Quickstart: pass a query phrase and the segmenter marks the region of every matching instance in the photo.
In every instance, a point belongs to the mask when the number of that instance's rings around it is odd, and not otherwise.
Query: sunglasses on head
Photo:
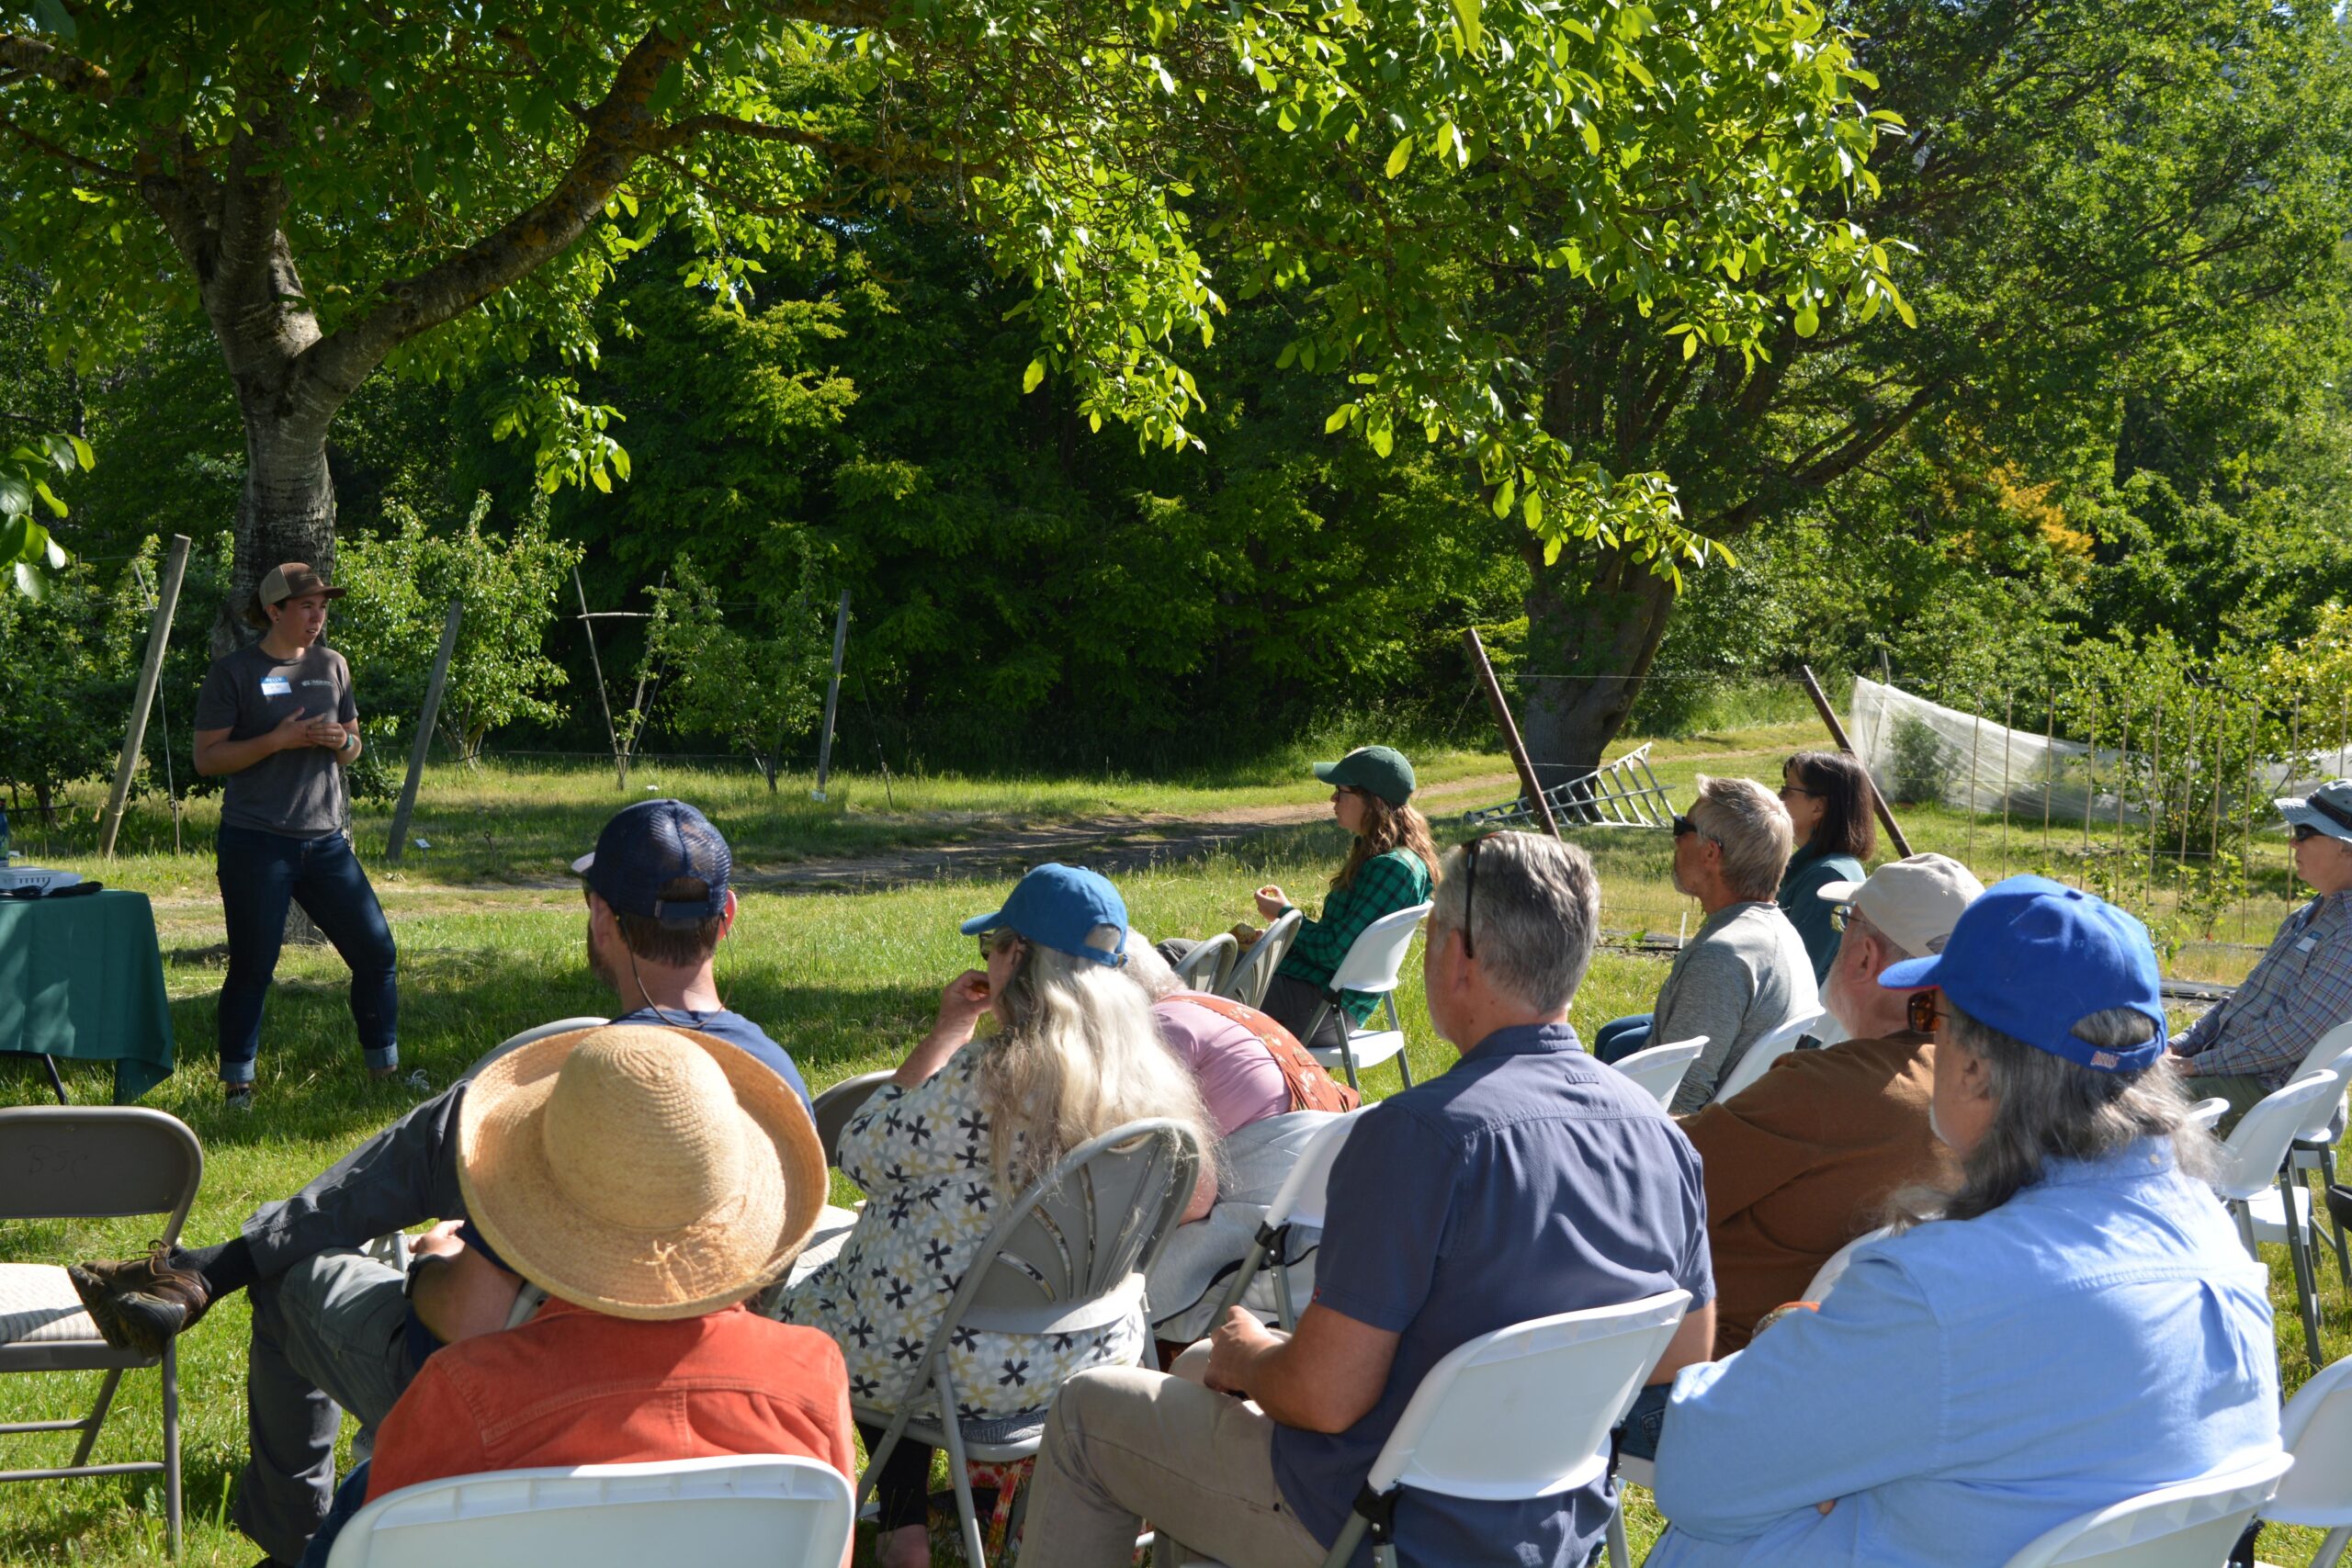
[[[1930,988],[1912,993],[1906,1002],[1907,1020],[1914,1032],[1928,1033],[1936,1032],[1948,1016],[1939,1007],[1940,991]]]
[[[1464,850],[1464,886],[1462,928],[1464,958],[1476,957],[1471,932],[1475,903],[1476,870],[1478,851],[1484,843],[1500,835],[1500,830],[1483,834],[1466,843]]]

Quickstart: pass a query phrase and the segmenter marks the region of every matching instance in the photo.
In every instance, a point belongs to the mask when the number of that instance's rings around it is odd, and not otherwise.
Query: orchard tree
[[[1329,416],[1384,453],[1410,431],[1453,453],[1497,513],[1523,517],[1541,556],[1589,539],[1671,578],[1707,546],[1679,523],[1668,478],[1622,444],[1570,440],[1540,338],[1498,324],[1487,302],[1514,288],[1635,314],[1651,341],[1711,364],[1758,361],[1780,322],[1898,311],[1888,252],[1843,214],[1867,192],[1877,123],[1852,93],[1871,81],[1814,0],[1347,0],[1211,6],[1190,0],[522,0],[481,9],[335,0],[303,7],[152,7],[111,0],[0,8],[0,248],[48,272],[52,346],[78,365],[120,355],[155,308],[202,310],[234,383],[248,450],[231,601],[282,558],[332,565],[334,501],[324,454],[335,414],[367,378],[395,361],[425,374],[503,361],[519,374],[496,423],[535,448],[546,480],[607,484],[627,467],[607,411],[586,402],[560,366],[594,360],[598,297],[619,259],[671,230],[693,242],[682,281],[733,299],[769,253],[854,234],[884,206],[971,225],[1004,273],[1023,282],[1038,350],[1026,381],[1065,376],[1090,423],[1122,422],[1148,444],[1193,446],[1199,393],[1181,355],[1213,333],[1224,288],[1292,290],[1302,318],[1285,361],[1347,371],[1352,391]],[[1210,245],[1236,258],[1231,284],[1209,276]]]

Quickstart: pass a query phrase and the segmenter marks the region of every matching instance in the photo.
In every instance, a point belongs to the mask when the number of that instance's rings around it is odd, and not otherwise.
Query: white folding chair
[[[1663,1107],[1670,1104],[1690,1065],[1701,1055],[1709,1039],[1703,1035],[1676,1043],[1647,1047],[1617,1060],[1612,1066],[1653,1095]]]
[[[2188,1116],[2188,1122],[2210,1132],[2214,1129],[2220,1119],[2228,1110],[2230,1101],[2221,1097],[2211,1097],[2199,1101],[2191,1107]]]
[[[1215,993],[1253,1008],[1261,1007],[1272,977],[1287,954],[1306,917],[1295,908],[1275,919],[1228,971]]]
[[[1204,1153],[1186,1126],[1167,1119],[1148,1119],[1116,1127],[1071,1151],[1001,1213],[890,1405],[853,1404],[859,1421],[886,1427],[857,1488],[861,1506],[901,1438],[945,1450],[968,1568],[985,1568],[984,1550],[968,1480],[967,1459],[1003,1464],[1035,1456],[1041,1444],[1045,1416],[968,1421],[959,1415],[956,1385],[944,1350],[959,1330],[1023,1334],[1080,1333],[1142,1313],[1145,1275],[1173,1232],[1193,1193]],[[932,1413],[918,1418],[918,1405],[928,1403]]]
[[[2352,1359],[2339,1359],[2317,1373],[2289,1401],[2281,1416],[2281,1442],[2296,1464],[2279,1483],[2274,1496],[2257,1511],[2266,1522],[2324,1529],[2329,1533],[2310,1562],[2310,1568],[2337,1568],[2348,1541],[2352,1543]]]
[[[2307,1176],[2314,1179],[2320,1194],[2338,1179],[2335,1149],[2346,1128],[2346,1104],[2341,1097],[2324,1116],[2308,1122],[2290,1147],[2287,1163],[2291,1178],[2301,1184]],[[2352,1021],[2332,1028],[2311,1050],[2295,1076],[2301,1077],[2320,1066],[2337,1063],[2346,1052],[2352,1052]],[[2340,1282],[2352,1292],[2352,1251],[2348,1251],[2346,1232],[2331,1213],[2329,1219],[2329,1242],[2338,1265]],[[2317,1237],[2318,1210],[2313,1210],[2312,1235]],[[2347,1075],[2346,1089],[2352,1090],[2352,1075]]]
[[[81,1436],[68,1465],[0,1472],[0,1482],[40,1481],[99,1474],[163,1474],[170,1553],[178,1558],[182,1546],[181,1451],[175,1340],[166,1344],[160,1359],[105,1344],[62,1266],[0,1263],[0,1373],[105,1371],[95,1404],[86,1417],[0,1423],[0,1435],[75,1431]],[[204,1158],[194,1132],[166,1112],[138,1107],[38,1106],[0,1110],[0,1220],[94,1219],[166,1214],[160,1235],[166,1247],[175,1243],[200,1183]],[[125,1371],[161,1366],[163,1458],[94,1465],[87,1463]]]
[[[2153,1491],[2070,1520],[2036,1539],[2007,1560],[2007,1568],[2214,1568],[2223,1562],[2249,1519],[2270,1497],[2293,1461],[2281,1452],[2256,1462],[2212,1472],[2188,1483]]]
[[[1278,1314],[1275,1325],[1295,1329],[1297,1321],[1286,1264],[1292,1231],[1322,1228],[1326,1217],[1329,1173],[1364,1109],[1336,1115],[1310,1136],[1276,1193],[1258,1228],[1253,1243],[1211,1323],[1222,1322],[1229,1307],[1240,1303],[1270,1255],[1274,1260]]]
[[[2288,1147],[2312,1111],[2342,1099],[2345,1090],[2336,1076],[2322,1072],[2304,1077],[2265,1098],[2246,1111],[2222,1145],[2223,1158],[2211,1184],[2229,1207],[2250,1255],[2259,1261],[2259,1240],[2285,1240],[2294,1269],[2309,1351],[2314,1366],[2322,1364],[2316,1300],[2307,1234],[2311,1218],[2308,1193],[2283,1167]]]
[[[1176,979],[1185,988],[1215,994],[1238,959],[1240,950],[1238,940],[1229,932],[1221,932],[1194,944],[1181,962],[1171,966]]]
[[[894,1072],[877,1071],[854,1077],[828,1088],[814,1098],[811,1108],[815,1126],[829,1166],[838,1165],[838,1143],[848,1123],[874,1093],[895,1077]]]
[[[1829,1016],[1825,1010],[1815,1010],[1796,1017],[1749,1046],[1716,1088],[1714,1099],[1718,1101],[1726,1100],[1756,1082],[1778,1060],[1795,1050],[1804,1037],[1816,1033]]]
[[[641,1463],[537,1468],[448,1478],[400,1489],[364,1506],[336,1536],[328,1568],[514,1568],[517,1564],[562,1563],[567,1568],[636,1568],[664,1562],[774,1564],[777,1568],[840,1568],[854,1526],[854,1504],[849,1480],[825,1463],[801,1456],[718,1456]]]
[[[1631,1303],[1534,1319],[1476,1337],[1449,1353],[1424,1376],[1375,1460],[1325,1568],[1343,1568],[1368,1532],[1378,1568],[1396,1568],[1392,1523],[1400,1490],[1408,1487],[1465,1499],[1507,1501],[1550,1495],[1593,1483],[1607,1474],[1611,1434],[1668,1345],[1689,1303],[1689,1293],[1677,1289]]]
[[[1300,1036],[1327,1070],[1336,1065],[1342,1068],[1350,1087],[1358,1087],[1358,1072],[1395,1058],[1405,1088],[1413,1082],[1405,1050],[1405,1036],[1393,998],[1415,933],[1434,906],[1425,902],[1375,919],[1358,935],[1331,977],[1313,1022]],[[1357,1030],[1340,1006],[1340,992],[1378,994],[1387,1016],[1387,1028]],[[1314,1048],[1311,1043],[1328,1017],[1338,1012],[1344,1042],[1338,1049]]]
[[[1862,1247],[1884,1238],[1892,1233],[1892,1226],[1881,1226],[1866,1232],[1846,1244],[1829,1257],[1817,1270],[1802,1299],[1818,1303],[1826,1297],[1850,1264],[1852,1258]]]
[[[2318,1098],[2305,1110],[2290,1145],[2275,1185],[2247,1200],[2248,1221],[2257,1242],[2281,1243],[2290,1248],[2299,1307],[2313,1367],[2323,1364],[2317,1338],[2321,1313],[2318,1293],[2319,1203],[2301,1178],[2304,1167],[2298,1151],[2307,1148],[2332,1148],[2331,1125],[2345,1103],[2346,1079],[2352,1079],[2352,1047],[2313,1071],[2334,1080],[2334,1092]]]

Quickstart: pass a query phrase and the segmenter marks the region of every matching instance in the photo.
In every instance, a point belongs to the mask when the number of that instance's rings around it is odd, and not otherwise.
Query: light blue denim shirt
[[[2279,1448],[2277,1371],[2267,1274],[2248,1258],[2220,1201],[2176,1168],[2169,1140],[2148,1139],[2102,1161],[2052,1161],[2042,1179],[1976,1220],[1935,1222],[1863,1248],[1817,1313],[1792,1314],[1728,1359],[1686,1368],[1678,1379],[1656,1461],[1657,1503],[1672,1524],[1646,1568],[1997,1565],[2031,1540],[2076,1515]]]

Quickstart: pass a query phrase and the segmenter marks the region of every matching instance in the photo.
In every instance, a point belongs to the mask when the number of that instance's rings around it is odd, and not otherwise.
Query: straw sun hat
[[[496,1058],[473,1079],[460,1103],[458,1129],[460,1181],[470,1216],[507,1264],[556,1297],[626,1319],[675,1319],[706,1314],[741,1301],[781,1274],[811,1234],[828,1192],[824,1156],[807,1110],[777,1075],[744,1052],[698,1032],[656,1026],[610,1025],[552,1035]]]

